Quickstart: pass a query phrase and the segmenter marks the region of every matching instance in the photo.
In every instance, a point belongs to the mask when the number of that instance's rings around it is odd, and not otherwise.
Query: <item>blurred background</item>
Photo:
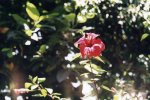
[[[28,93],[17,95],[12,91],[16,89],[24,88],[24,83],[28,81],[28,75],[42,77],[46,78],[46,80],[43,84],[44,87],[51,88],[54,92],[61,93],[60,97],[69,100],[97,100],[92,98],[96,94],[91,91],[96,87],[86,81],[90,78],[96,79],[100,100],[109,100],[113,98],[116,100],[137,100],[150,100],[150,35],[150,0],[0,0],[0,96],[1,100],[28,100],[50,100],[50,98],[38,96]],[[100,37],[105,44],[106,48],[101,57],[103,62],[95,61],[93,62],[98,66],[94,67],[98,74],[88,71],[79,61],[83,60],[75,53],[79,53],[79,49],[75,48],[74,43],[86,32],[92,32],[100,35]],[[89,73],[93,75],[87,78],[81,76],[87,76]],[[125,98],[123,99],[116,99],[118,98]],[[88,93],[84,90],[89,91]]]

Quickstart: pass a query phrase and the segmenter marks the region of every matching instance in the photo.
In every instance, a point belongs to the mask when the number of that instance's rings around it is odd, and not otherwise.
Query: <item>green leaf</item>
[[[72,61],[80,57],[82,55],[80,53],[76,53],[73,58]]]
[[[59,96],[55,96],[54,94],[53,98],[59,100],[60,100],[60,97]],[[65,100],[67,99],[63,99],[61,100]]]
[[[47,90],[45,89],[41,89],[41,93],[45,98],[47,95]]]
[[[40,24],[36,24],[35,27],[37,28],[41,28],[43,26]]]
[[[144,33],[141,38],[141,42],[142,41],[148,37],[150,35],[146,33]]]
[[[95,17],[96,14],[94,13],[88,13],[87,12],[86,17],[90,19]]]
[[[150,54],[148,54],[148,58],[150,59]]]
[[[25,85],[26,90],[27,89],[31,87],[32,85],[32,83],[26,82]]]
[[[39,51],[37,52],[40,52],[42,54],[46,52],[46,45],[41,45]]]
[[[98,66],[95,64],[91,64],[92,69],[94,69],[99,72],[105,72],[105,70],[104,70],[99,66]]]
[[[80,64],[84,65],[88,63],[90,61],[88,60],[83,60],[79,62]]]
[[[120,94],[116,94],[113,96],[113,100],[121,100],[121,95]]]
[[[75,17],[75,14],[73,13],[71,13],[67,15],[64,15],[65,19],[67,19],[69,22],[74,21]]]
[[[49,94],[52,94],[53,93],[53,89],[49,88],[45,88]]]
[[[26,11],[30,18],[34,20],[34,21],[38,21],[40,16],[39,12],[34,4],[33,4],[29,2],[27,2],[26,7]]]
[[[40,16],[39,21],[46,20],[51,20],[60,14],[58,13],[53,13],[49,14]]]
[[[8,58],[12,58],[13,57],[12,52],[13,51],[9,48],[3,48],[1,51],[6,54]]]
[[[13,18],[17,21],[18,24],[22,24],[26,23],[27,25],[27,21],[17,14],[12,14]]]
[[[84,16],[79,14],[77,17],[78,24],[79,23],[85,23],[87,20],[88,19]]]
[[[10,48],[4,48],[0,51],[5,52],[6,52],[10,51]]]
[[[93,58],[103,63],[105,63],[102,57],[95,57]]]
[[[101,74],[105,72],[107,72],[101,68],[101,67],[94,64],[89,65],[91,64],[86,64],[84,67],[85,69],[94,74]]]
[[[26,35],[31,36],[32,36],[32,32],[33,34],[32,30],[24,30]]]
[[[35,83],[37,82],[38,78],[37,76],[33,78],[32,82]]]
[[[31,90],[32,90],[36,89],[40,86],[36,84],[31,86]]]
[[[32,81],[33,78],[30,74],[29,76],[29,80]]]
[[[101,88],[102,88],[108,91],[112,92],[111,89],[106,86],[102,85],[101,84]]]
[[[12,52],[8,52],[7,54],[8,58],[12,58],[13,57]]]
[[[38,78],[38,82],[41,83],[45,81],[47,79],[45,78]]]
[[[53,93],[53,95],[58,95],[59,96],[63,94],[58,93]]]

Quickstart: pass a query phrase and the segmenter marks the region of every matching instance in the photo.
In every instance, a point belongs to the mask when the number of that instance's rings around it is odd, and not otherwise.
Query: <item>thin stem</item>
[[[98,100],[99,96],[98,90],[96,84],[96,82],[93,77],[93,82],[95,86],[96,93],[97,97],[97,100]],[[91,64],[91,58],[90,61],[90,65],[91,71],[93,74],[93,70]]]

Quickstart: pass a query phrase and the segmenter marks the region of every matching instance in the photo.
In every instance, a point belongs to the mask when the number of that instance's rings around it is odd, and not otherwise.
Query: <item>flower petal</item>
[[[92,49],[89,47],[85,47],[84,50],[84,56],[85,54],[84,58],[88,58],[86,57],[91,58],[93,56],[92,53]]]
[[[101,53],[102,52],[99,44],[94,44],[92,47],[92,55],[95,57],[100,55]]]
[[[102,39],[95,39],[94,41],[93,39],[93,44],[99,44],[101,50],[102,52],[105,48],[105,44],[100,40]]]
[[[85,58],[86,54],[85,56],[84,50],[86,46],[84,45],[79,45],[80,51],[82,58]]]
[[[79,45],[83,45],[81,44],[85,45],[85,36],[84,36],[82,37],[78,40],[78,41],[74,43],[75,47],[79,47]]]
[[[87,33],[85,34],[87,38],[92,39],[94,39],[100,35],[93,33]]]

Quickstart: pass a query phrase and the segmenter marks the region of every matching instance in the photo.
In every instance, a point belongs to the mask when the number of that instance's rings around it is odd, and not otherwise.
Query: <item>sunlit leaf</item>
[[[53,13],[49,14],[40,16],[39,21],[46,20],[51,20],[60,14],[58,13]]]
[[[58,96],[63,94],[57,93],[53,93],[53,95],[58,95]]]
[[[29,80],[32,81],[33,78],[30,74],[29,76]]]
[[[41,89],[41,91],[40,89],[41,93],[45,98],[47,95],[47,90],[45,89]]]
[[[99,72],[104,72],[106,71],[99,66],[95,64],[91,64],[92,69],[94,69]]]
[[[84,67],[85,69],[94,74],[101,74],[105,72],[107,72],[101,68],[101,67],[94,64],[86,64]]]
[[[31,30],[24,30],[26,35],[31,36],[32,36],[33,31]]]
[[[93,58],[103,63],[105,63],[103,59],[101,58],[103,57],[95,57]]]
[[[94,13],[87,13],[86,16],[88,18],[94,18],[96,14]]]
[[[76,53],[73,58],[72,61],[80,57],[82,55],[80,53]]]
[[[35,24],[36,28],[41,28],[43,26],[40,24],[36,24],[36,26]]]
[[[36,84],[31,86],[31,90],[32,90],[36,89],[40,86]]]
[[[38,78],[38,82],[41,83],[45,81],[47,79],[45,78]]]
[[[12,14],[13,18],[18,22],[16,23],[22,24],[27,23],[27,21],[17,14]]]
[[[37,76],[33,78],[32,82],[35,83],[37,82],[38,78]]]
[[[117,94],[113,96],[113,100],[121,100],[121,95]]]
[[[49,92],[48,93],[52,94],[53,93],[53,89],[49,88],[47,88],[45,89]]]
[[[84,31],[91,30],[95,28],[93,27],[91,27],[83,26],[82,29]]]
[[[85,16],[79,15],[78,14],[77,19],[78,23],[84,23],[88,20],[87,19]]]
[[[30,18],[34,20],[34,21],[38,21],[40,16],[39,12],[34,4],[33,4],[29,2],[27,2],[26,7],[26,11]]]
[[[102,88],[108,91],[111,91],[111,89],[106,86],[102,85],[101,84],[101,88]]]
[[[141,41],[145,39],[150,35],[146,33],[144,33],[141,38]]]
[[[59,96],[55,96],[54,94],[53,98],[56,99],[60,100],[60,97]],[[65,100],[67,99],[63,99],[61,100]]]
[[[98,71],[95,70],[90,67],[90,64],[86,64],[84,67],[86,70],[94,74],[99,74]]]
[[[73,22],[75,18],[75,14],[73,13],[69,13],[71,14],[65,15],[64,16],[67,20],[71,22],[72,20]]]
[[[83,64],[83,65],[88,63],[90,61],[88,60],[83,60],[78,63],[82,64]]]
[[[26,82],[25,85],[26,90],[27,89],[31,87],[32,85],[32,83]]]
[[[84,73],[79,76],[87,76],[91,73]]]

